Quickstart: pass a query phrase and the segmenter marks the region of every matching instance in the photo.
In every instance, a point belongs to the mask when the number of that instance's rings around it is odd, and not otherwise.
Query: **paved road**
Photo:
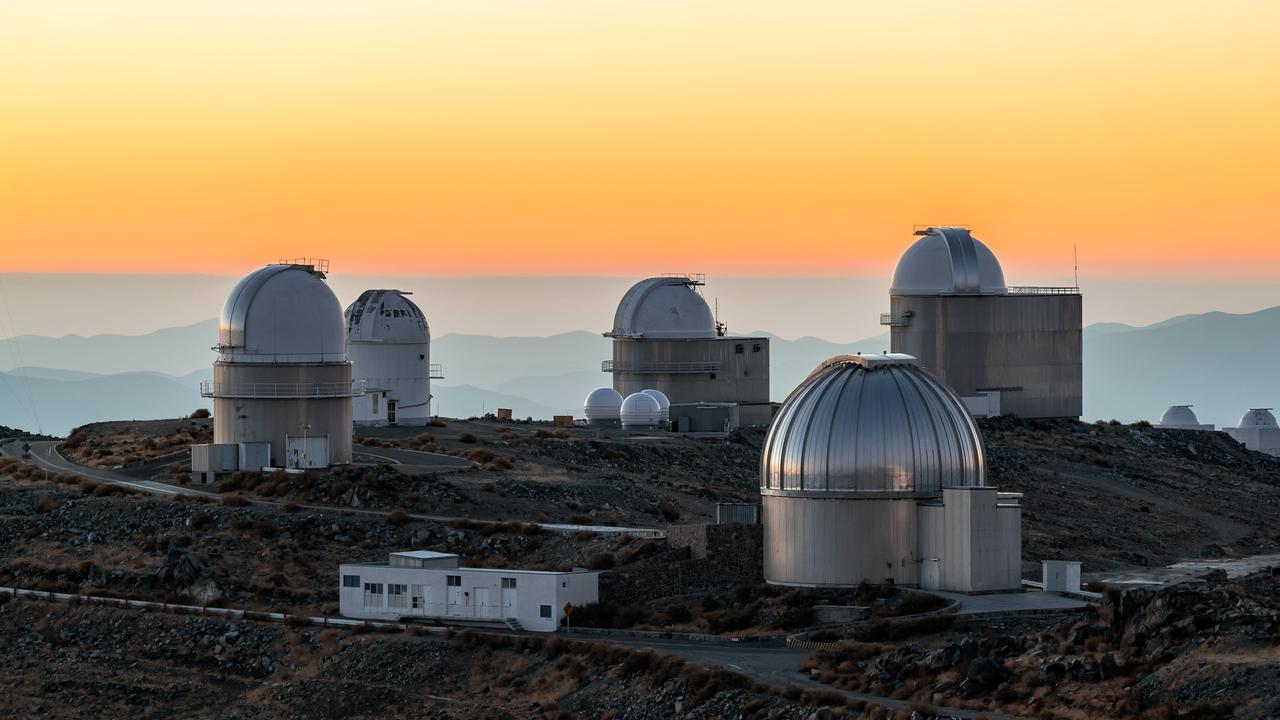
[[[56,447],[58,443],[50,441],[31,442],[31,462],[39,467],[52,471],[70,473],[107,483],[124,486],[152,494],[202,496],[217,498],[217,494],[149,480],[140,479],[115,471],[82,466],[68,461],[59,454]],[[21,456],[21,442],[13,441],[2,446],[3,454],[16,457]]]
[[[52,471],[71,473],[106,483],[120,485],[151,494],[201,496],[219,500],[219,494],[151,480],[143,480],[117,471],[86,467],[71,462],[60,456],[55,441],[32,441],[30,463]],[[585,530],[603,534],[625,534],[640,537],[662,537],[662,531],[652,528],[643,528],[547,523],[532,523],[550,532],[570,534]],[[301,509],[322,512],[385,518],[388,511],[306,504],[297,506]],[[410,513],[412,519],[447,523],[456,520],[486,521],[481,518],[470,518]],[[0,446],[0,454],[17,457],[21,455],[20,442],[11,441]],[[261,507],[279,508],[284,502],[246,498],[250,504]]]
[[[352,449],[356,456],[367,456],[375,462],[385,462],[400,466],[403,471],[416,473],[452,472],[470,469],[472,463],[468,460],[448,455],[396,448],[380,448],[365,446],[357,446]]]
[[[1067,610],[1086,607],[1090,605],[1089,601],[1038,591],[972,595],[939,591],[928,591],[933,594],[960,602],[957,615],[978,615],[998,613],[1012,613],[1032,611],[1059,610]]]

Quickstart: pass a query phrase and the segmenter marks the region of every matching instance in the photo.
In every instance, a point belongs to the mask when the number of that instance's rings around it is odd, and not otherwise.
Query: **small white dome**
[[[1247,411],[1240,420],[1238,427],[1243,428],[1272,428],[1277,427],[1277,421],[1270,408],[1255,408]]]
[[[658,399],[643,392],[630,394],[623,402],[621,409],[621,423],[623,427],[648,428],[657,426],[661,420],[661,409]]]
[[[621,418],[621,408],[624,402],[620,393],[610,387],[601,387],[591,392],[584,401],[584,415],[588,422],[612,421],[616,423]]]
[[[703,297],[692,288],[693,281],[688,278],[656,277],[643,280],[631,287],[621,300],[615,314],[614,326],[608,336],[655,338],[711,338],[717,336],[714,315]]]
[[[669,420],[669,416],[670,402],[667,396],[659,390],[655,389],[644,389],[641,392],[654,398],[658,401],[661,415],[660,416],[663,421]]]
[[[310,265],[277,264],[266,266],[247,275],[232,289],[220,316],[219,340],[220,362],[289,364],[343,362],[347,361],[346,340],[342,309],[337,297],[324,280],[325,275]]]
[[[1163,415],[1159,423],[1159,427],[1172,428],[1193,428],[1198,429],[1200,424],[1196,415],[1191,409],[1191,405],[1176,405],[1168,408]]]
[[[890,295],[979,295],[1004,294],[1008,292],[1000,263],[992,251],[980,241],[973,237],[967,229],[958,227],[932,227],[918,233],[922,236],[902,254],[894,273],[890,291]]]
[[[364,292],[345,310],[348,342],[421,343],[430,342],[430,332],[426,318],[418,306],[405,296],[412,293],[386,289],[371,289]]]

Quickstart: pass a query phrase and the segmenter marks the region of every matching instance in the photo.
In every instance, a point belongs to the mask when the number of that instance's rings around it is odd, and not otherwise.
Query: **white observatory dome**
[[[406,297],[411,293],[388,289],[365,290],[346,310],[347,336],[350,342],[418,343],[430,343],[430,332],[426,318],[417,305]]]
[[[637,282],[625,293],[616,310],[613,330],[606,335],[618,337],[669,338],[713,338],[717,336],[715,320],[711,310],[702,296],[692,288],[692,279],[676,277],[654,277]]]
[[[895,269],[890,290],[890,295],[981,295],[1004,294],[1008,292],[1000,263],[990,249],[970,234],[968,229],[957,227],[932,227],[916,233],[922,236],[902,254]]]
[[[272,363],[281,364],[345,362],[347,358],[342,306],[324,279],[325,274],[310,265],[274,264],[255,271],[244,277],[231,291],[220,316],[219,341],[220,362],[233,363]]]
[[[656,389],[644,389],[641,392],[652,397],[658,401],[660,410],[660,418],[663,422],[669,420],[670,401],[664,393]]]
[[[600,387],[590,393],[584,401],[584,415],[589,424],[611,423],[616,424],[620,419],[622,406],[624,401],[620,393],[610,387]]]
[[[1184,428],[1199,429],[1200,425],[1199,420],[1190,405],[1175,405],[1169,407],[1163,414],[1159,423],[1159,427],[1170,428]]]
[[[622,403],[621,410],[621,423],[624,428],[651,428],[660,424],[662,412],[658,399],[651,395],[644,392],[630,394]]]
[[[890,492],[927,496],[941,495],[944,487],[985,486],[985,463],[981,437],[968,411],[953,391],[919,366],[914,357],[899,355],[838,356],[822,364],[786,399],[769,429],[762,456],[761,486],[764,491],[799,491],[822,495],[828,492],[872,494]]]
[[[1270,408],[1254,408],[1247,411],[1241,418],[1238,425],[1239,428],[1273,428],[1277,427],[1277,421]]]

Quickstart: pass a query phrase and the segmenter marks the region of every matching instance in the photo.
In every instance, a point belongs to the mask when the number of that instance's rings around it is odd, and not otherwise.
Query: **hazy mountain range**
[[[1246,408],[1280,404],[1280,390],[1272,360],[1280,351],[1280,307],[1239,315],[1216,312],[1182,316],[1142,328],[1104,322],[1085,329],[1085,419],[1155,420],[1169,404],[1194,404],[1202,422],[1232,426]],[[208,321],[136,336],[110,335],[48,337],[28,335],[0,341],[0,424],[63,433],[77,425],[96,420],[171,417],[210,405],[197,391],[199,381],[210,377],[217,321]],[[452,333],[433,340],[431,360],[444,364],[445,379],[432,384],[438,414],[465,417],[510,406],[517,416],[548,417],[555,413],[580,414],[581,400],[591,389],[610,382],[599,363],[610,356],[609,340],[594,332],[573,332],[545,337],[496,337]],[[772,337],[772,396],[779,401],[822,360],[842,353],[883,351],[888,345],[887,334],[843,345],[811,337],[788,340]]]

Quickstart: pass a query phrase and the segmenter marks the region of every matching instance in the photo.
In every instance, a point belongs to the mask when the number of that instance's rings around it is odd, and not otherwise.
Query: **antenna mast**
[[[1074,284],[1077,290],[1079,289],[1078,274],[1078,246],[1073,243],[1073,264]]]

